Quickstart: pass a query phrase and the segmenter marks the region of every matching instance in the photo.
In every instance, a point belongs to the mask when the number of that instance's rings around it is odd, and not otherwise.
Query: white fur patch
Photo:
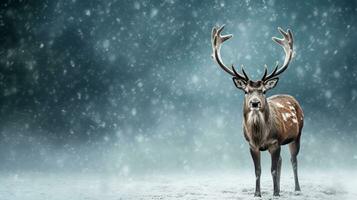
[[[291,117],[292,122],[297,124],[298,123],[297,118],[295,113],[282,113],[283,120],[286,121],[288,121]]]
[[[283,120],[286,121],[287,121],[287,119],[285,115],[284,114],[283,112],[282,114]]]
[[[292,118],[293,123],[296,123],[297,125],[297,119],[296,118]]]
[[[283,120],[286,121],[287,121],[287,119],[291,116],[290,113],[282,113]]]
[[[277,106],[281,108],[285,108],[284,107],[282,104],[278,103],[276,103]]]

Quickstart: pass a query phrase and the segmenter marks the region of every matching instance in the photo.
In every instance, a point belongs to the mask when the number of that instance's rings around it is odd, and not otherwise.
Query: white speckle
[[[109,40],[104,40],[102,44],[103,48],[108,49],[108,48],[110,45],[110,44]]]
[[[137,113],[136,108],[134,108],[131,110],[131,113],[134,117]]]
[[[313,12],[313,15],[316,16],[318,15],[318,10],[315,9]]]
[[[91,11],[89,10],[85,10],[85,14],[88,16],[92,15],[91,14]]]
[[[134,4],[134,8],[137,10],[141,9],[139,8],[141,7],[139,2],[135,2]]]
[[[140,143],[144,142],[144,138],[145,139],[143,135],[139,134],[139,135],[135,137],[135,140],[139,143]]]
[[[158,13],[158,9],[155,8],[151,10],[150,16],[151,18],[155,17]]]
[[[44,46],[44,44],[42,42],[40,45],[40,48],[43,48]]]
[[[330,90],[326,90],[324,95],[325,95],[326,98],[329,99],[332,97],[332,92]]]
[[[74,61],[72,60],[70,60],[70,63],[71,67],[75,67],[76,66]]]
[[[218,128],[222,128],[224,125],[224,121],[223,117],[218,117],[216,120],[216,124]]]
[[[340,78],[340,74],[339,71],[334,71],[333,74],[336,79]]]
[[[194,84],[198,83],[199,79],[198,76],[194,75],[192,77],[192,81]]]
[[[298,77],[301,78],[303,78],[305,73],[304,69],[300,68],[302,67],[297,67],[296,69]]]
[[[143,87],[143,83],[142,82],[138,82],[137,86],[140,88]]]
[[[352,96],[351,98],[352,102],[353,100],[354,102],[357,97],[357,90],[353,89],[352,88],[351,95]]]

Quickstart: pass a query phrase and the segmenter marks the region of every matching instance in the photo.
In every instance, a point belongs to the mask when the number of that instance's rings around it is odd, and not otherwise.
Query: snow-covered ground
[[[0,200],[83,200],[116,200],[159,199],[235,199],[240,200],[253,199],[254,185],[254,179],[253,172],[246,173],[209,173],[197,175],[188,174],[174,175],[152,175],[129,177],[124,177],[110,175],[96,174],[87,175],[83,174],[49,174],[33,173],[3,174],[0,179]],[[347,172],[337,173],[339,172],[314,172],[302,171],[300,180],[302,192],[296,194],[293,190],[293,180],[291,172],[283,172],[281,183],[281,197],[275,199],[303,200],[302,199],[324,200],[335,199],[357,199],[357,179],[356,172],[351,173]],[[272,183],[271,178],[267,173],[262,178],[262,199],[272,199]]]

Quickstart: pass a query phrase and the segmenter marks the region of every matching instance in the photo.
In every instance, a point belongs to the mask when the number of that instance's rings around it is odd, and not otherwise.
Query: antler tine
[[[242,73],[243,71],[244,76],[243,76],[235,70],[235,68],[232,64],[232,68],[235,75],[233,76],[243,80],[248,81],[249,79],[243,68],[243,64],[241,67]]]
[[[267,76],[266,77],[265,73],[262,79],[263,81],[276,77],[286,70],[292,58],[293,52],[293,38],[291,30],[288,29],[287,32],[286,32],[279,27],[278,28],[279,32],[283,35],[283,38],[280,38],[272,37],[273,41],[274,41],[284,48],[285,56],[284,62],[281,68],[278,69],[278,63],[277,65],[273,71],[272,73]]]
[[[242,71],[244,76],[246,80],[249,80],[249,78],[247,74],[244,69],[244,67],[245,66],[241,65],[241,71]]]
[[[226,35],[221,35],[222,30],[223,32],[224,26],[224,25],[220,27],[219,26],[215,26],[212,30],[212,46],[213,52],[212,57],[223,70],[229,74],[235,77],[239,78],[243,80],[248,81],[249,79],[245,72],[243,68],[242,69],[243,75],[237,72],[232,65],[232,69],[228,67],[223,63],[220,52],[221,44],[232,37],[234,35],[230,34]]]

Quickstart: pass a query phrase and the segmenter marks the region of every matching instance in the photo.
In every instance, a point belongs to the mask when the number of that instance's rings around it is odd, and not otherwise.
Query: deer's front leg
[[[271,161],[272,159],[271,168],[271,172],[273,180],[274,190],[274,196],[279,196],[280,189],[279,184],[279,168],[278,170],[280,155],[280,150],[281,152],[280,146],[276,146],[270,149],[269,150],[269,151],[271,155]]]
[[[260,183],[261,169],[260,156],[260,152],[259,150],[250,148],[250,152],[254,163],[255,171],[256,180],[255,195],[253,196],[260,197],[261,197]]]

